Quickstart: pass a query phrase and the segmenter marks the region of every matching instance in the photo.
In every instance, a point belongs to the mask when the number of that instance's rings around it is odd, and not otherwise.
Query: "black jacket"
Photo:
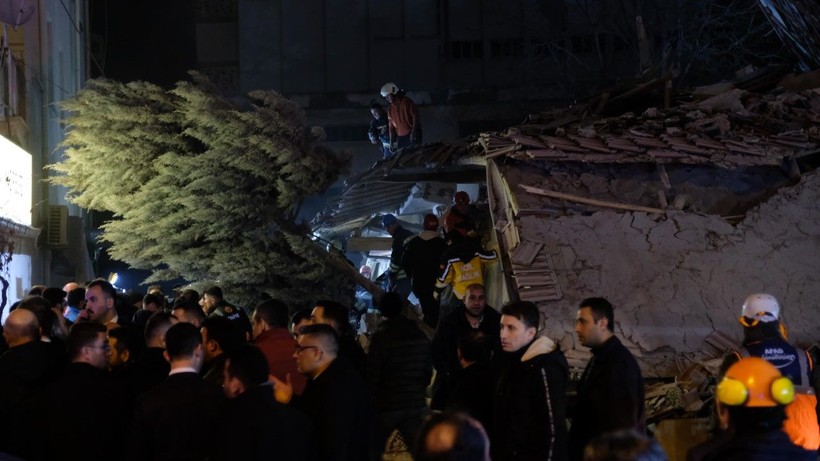
[[[99,369],[87,363],[71,363],[61,377],[44,390],[45,394],[38,401],[39,408],[32,411],[33,417],[37,418],[36,425],[45,425],[37,434],[38,446],[33,448],[41,451],[42,459],[50,460],[54,459],[83,461],[104,460],[118,460],[123,458],[123,450],[129,434],[131,409],[127,393],[110,375],[108,371]],[[76,432],[78,428],[94,432],[93,440],[84,438]],[[38,456],[32,456],[24,459],[37,460]]]
[[[415,281],[420,280],[429,283],[432,292],[435,281],[439,274],[441,265],[441,256],[447,248],[446,242],[434,231],[423,231],[407,241],[403,255],[402,265],[407,275]]]
[[[281,404],[274,399],[273,388],[269,385],[263,385],[247,391],[227,402],[225,412],[219,421],[221,427],[236,429],[221,437],[217,437],[214,461],[259,461],[273,459],[284,461],[302,461],[311,459],[311,439],[310,424],[306,415],[292,406]]]
[[[375,411],[385,411],[420,408],[425,406],[425,392],[432,374],[432,364],[430,341],[415,322],[404,317],[388,318],[378,325],[371,338],[368,360],[368,383],[374,399]]]
[[[566,358],[553,341],[546,337],[539,337],[517,352],[505,354],[501,359],[501,371],[495,390],[492,444],[493,460],[499,461],[512,460],[524,460],[563,461],[567,458],[566,394],[569,371]]]
[[[454,376],[460,369],[457,353],[458,341],[461,335],[473,329],[466,317],[466,307],[461,303],[451,312],[441,319],[432,341],[433,364],[436,370],[436,376],[434,384],[434,393],[431,408],[436,409],[442,409],[446,404]],[[500,341],[499,337],[500,325],[500,314],[492,307],[488,305],[484,309],[484,316],[478,328],[490,338],[494,353],[500,352]]]
[[[365,383],[358,373],[345,361],[336,359],[317,378],[309,380],[302,395],[293,399],[293,404],[307,414],[314,430],[313,441],[317,461],[363,461],[368,459],[368,448],[371,426],[370,398]]]
[[[498,371],[496,364],[490,360],[474,363],[455,374],[452,384],[451,392],[446,405],[446,410],[464,412],[478,420],[489,434],[493,432],[493,402]]]
[[[569,440],[569,459],[573,461],[581,460],[584,447],[596,436],[619,429],[632,428],[642,433],[645,431],[644,386],[640,369],[634,357],[616,337],[613,336],[602,345],[592,348],[593,357],[587,365],[578,385],[577,400],[573,414]]]
[[[786,433],[779,430],[773,431],[758,431],[741,434],[736,434],[724,444],[703,458],[706,461],[781,461],[785,460],[794,461],[816,461],[817,453],[805,450],[793,444]]]
[[[151,460],[203,460],[211,455],[214,440],[202,435],[219,425],[218,417],[224,397],[221,389],[205,382],[195,372],[184,372],[171,375],[162,383],[139,397],[135,406],[129,453],[129,459],[134,461]]]

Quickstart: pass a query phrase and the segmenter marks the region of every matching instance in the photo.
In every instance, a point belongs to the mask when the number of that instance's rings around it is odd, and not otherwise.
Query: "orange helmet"
[[[721,403],[731,406],[762,407],[773,407],[781,405],[786,406],[794,400],[795,394],[793,383],[786,377],[782,376],[778,369],[762,358],[754,357],[744,358],[732,365],[718,385],[716,391],[717,398]]]

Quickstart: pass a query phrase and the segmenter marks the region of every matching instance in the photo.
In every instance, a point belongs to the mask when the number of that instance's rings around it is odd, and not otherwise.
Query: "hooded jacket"
[[[568,363],[563,353],[551,339],[541,336],[516,352],[504,354],[499,377],[495,389],[492,446],[493,460],[526,460],[563,461],[567,459],[566,395],[569,372]]]
[[[402,263],[405,271],[411,278],[429,282],[431,292],[432,291],[435,279],[439,274],[441,256],[447,248],[447,244],[436,231],[424,230],[406,242]]]

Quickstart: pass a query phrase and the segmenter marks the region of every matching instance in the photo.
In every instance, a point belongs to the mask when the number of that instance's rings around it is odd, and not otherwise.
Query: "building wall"
[[[820,199],[820,171],[805,174],[799,185],[784,188],[748,213],[740,224],[734,227],[718,216],[679,212],[660,220],[641,213],[596,212],[590,216],[570,216],[551,219],[537,216],[523,216],[519,222],[521,238],[545,243],[555,269],[563,295],[562,299],[540,305],[546,317],[545,333],[559,341],[569,357],[584,357],[588,350],[579,344],[573,330],[573,320],[580,300],[592,296],[605,296],[615,305],[616,333],[639,358],[647,375],[670,376],[678,373],[673,359],[705,358],[703,339],[717,330],[740,342],[742,329],[737,320],[744,300],[750,293],[771,292],[781,303],[784,320],[793,341],[807,347],[815,342],[820,324],[817,302],[820,297],[820,214],[816,205]]]

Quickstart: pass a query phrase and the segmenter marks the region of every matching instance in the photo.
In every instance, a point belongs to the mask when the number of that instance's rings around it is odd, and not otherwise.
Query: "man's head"
[[[474,318],[479,318],[483,315],[486,305],[486,293],[483,285],[479,284],[471,284],[466,289],[464,297],[464,303],[467,315]]]
[[[223,378],[223,388],[226,394],[229,398],[233,398],[243,393],[247,390],[257,387],[266,382],[270,372],[267,360],[263,352],[256,347],[247,344],[238,348],[229,354],[225,365]]]
[[[349,311],[345,306],[337,302],[329,300],[319,300],[311,313],[310,321],[314,324],[324,324],[332,326],[336,330],[339,335],[344,335],[348,333],[351,328],[349,324]]]
[[[400,316],[403,307],[400,295],[396,292],[386,292],[381,297],[378,304],[379,311],[386,318],[392,318]]]
[[[537,307],[534,303],[526,301],[521,301],[508,304],[503,307],[501,311],[500,330],[500,336],[502,348],[505,352],[515,352],[528,345],[533,341],[537,333],[539,324],[539,312]]]
[[[735,429],[744,432],[764,430],[774,430],[780,428],[785,418],[784,408],[793,402],[795,395],[794,385],[789,378],[782,375],[780,371],[764,359],[757,357],[746,357],[730,366],[716,388],[715,395],[719,407],[728,409],[729,422]]]
[[[387,214],[382,217],[382,226],[390,235],[394,235],[398,226],[398,221],[396,217],[392,214]]]
[[[229,353],[243,344],[244,333],[238,329],[235,323],[224,317],[215,316],[206,318],[202,323],[201,328],[201,338],[205,355],[205,361],[208,362],[213,359],[224,353]]]
[[[466,331],[458,337],[457,355],[462,367],[466,367],[473,363],[488,361],[492,358],[492,344],[489,336],[482,331],[477,329],[471,329]]]
[[[162,348],[166,348],[166,334],[170,327],[178,322],[177,318],[170,314],[165,312],[156,312],[147,321],[144,332],[146,345],[147,347]]]
[[[778,322],[780,314],[780,306],[776,298],[770,294],[760,293],[749,295],[744,302],[739,320],[742,325],[746,327],[750,327],[755,326],[759,323],[763,323]]]
[[[204,291],[202,297],[200,304],[203,308],[207,316],[213,312],[217,303],[223,300],[223,294],[221,288],[217,286],[211,286]]]
[[[337,332],[331,326],[323,324],[312,324],[302,328],[294,356],[296,363],[297,370],[301,373],[309,377],[314,378],[324,371],[338,355],[339,339]]]
[[[163,298],[155,294],[149,293],[143,297],[142,302],[143,309],[152,312],[156,312],[162,308],[164,304]]]
[[[66,300],[68,306],[83,309],[85,302],[85,294],[86,290],[82,287],[78,287],[68,292]]]
[[[178,323],[170,327],[165,336],[166,347],[165,354],[172,367],[176,365],[188,365],[199,371],[204,360],[202,344],[202,340],[199,329],[188,323]]]
[[[35,314],[30,310],[18,308],[11,312],[8,316],[3,329],[3,335],[9,347],[14,347],[35,341],[39,341],[40,337],[40,332],[39,323]]]
[[[489,461],[489,441],[486,432],[479,422],[464,413],[440,413],[434,415],[426,421],[420,430],[413,459],[420,461]]]
[[[62,312],[62,306],[66,296],[66,292],[58,288],[52,287],[48,287],[43,292],[42,297],[48,301],[49,305],[52,309],[56,309],[58,312]]]
[[[385,98],[388,102],[392,104],[399,92],[399,88],[396,84],[392,82],[388,82],[382,86],[380,92],[381,96]]]
[[[300,331],[302,327],[306,326],[311,324],[311,310],[301,309],[296,312],[291,316],[289,324],[289,328],[291,333],[294,338],[298,341],[300,335]]]
[[[623,429],[612,432],[606,433],[592,440],[584,450],[583,461],[608,461],[612,460],[625,461],[667,461],[666,455],[662,447],[655,441],[637,432],[633,429]]]
[[[103,324],[110,322],[116,314],[115,307],[116,291],[110,283],[102,279],[97,279],[88,284],[85,295],[86,304],[83,310],[82,318],[95,322]]]
[[[106,329],[104,325],[96,322],[81,322],[73,325],[69,331],[66,343],[69,358],[72,363],[86,363],[100,369],[107,369],[110,350],[106,337]]]
[[[612,305],[604,298],[587,298],[580,303],[576,317],[575,330],[582,345],[589,347],[595,347],[600,345],[607,341],[613,334],[614,330],[614,310]]]
[[[374,101],[370,103],[370,111],[372,115],[375,119],[378,119],[384,116],[385,112],[381,105],[378,102]]]
[[[253,336],[255,338],[266,331],[274,329],[286,329],[288,324],[288,309],[284,302],[277,299],[269,299],[258,304],[255,309],[251,317]]]
[[[39,327],[39,334],[41,337],[50,336],[56,320],[57,320],[56,315],[52,310],[47,300],[40,296],[28,296],[20,302],[16,310],[27,310],[31,312],[36,316]]]
[[[140,341],[138,333],[130,327],[126,326],[119,328],[113,329],[108,332],[108,342],[110,349],[110,355],[108,359],[108,365],[112,370],[118,368],[134,361],[139,351]]]
[[[174,316],[178,318],[180,322],[190,323],[197,327],[201,327],[202,322],[205,318],[204,312],[196,300],[188,300],[180,299],[174,304],[172,312]]]
[[[454,197],[454,204],[456,208],[459,212],[463,214],[469,212],[470,198],[468,193],[464,191],[457,191]]]
[[[79,284],[75,282],[69,282],[64,285],[62,289],[65,293],[69,293],[74,290],[81,287],[80,286]]]
[[[437,231],[439,227],[439,222],[438,217],[434,214],[426,214],[423,219],[423,229],[429,231]]]

